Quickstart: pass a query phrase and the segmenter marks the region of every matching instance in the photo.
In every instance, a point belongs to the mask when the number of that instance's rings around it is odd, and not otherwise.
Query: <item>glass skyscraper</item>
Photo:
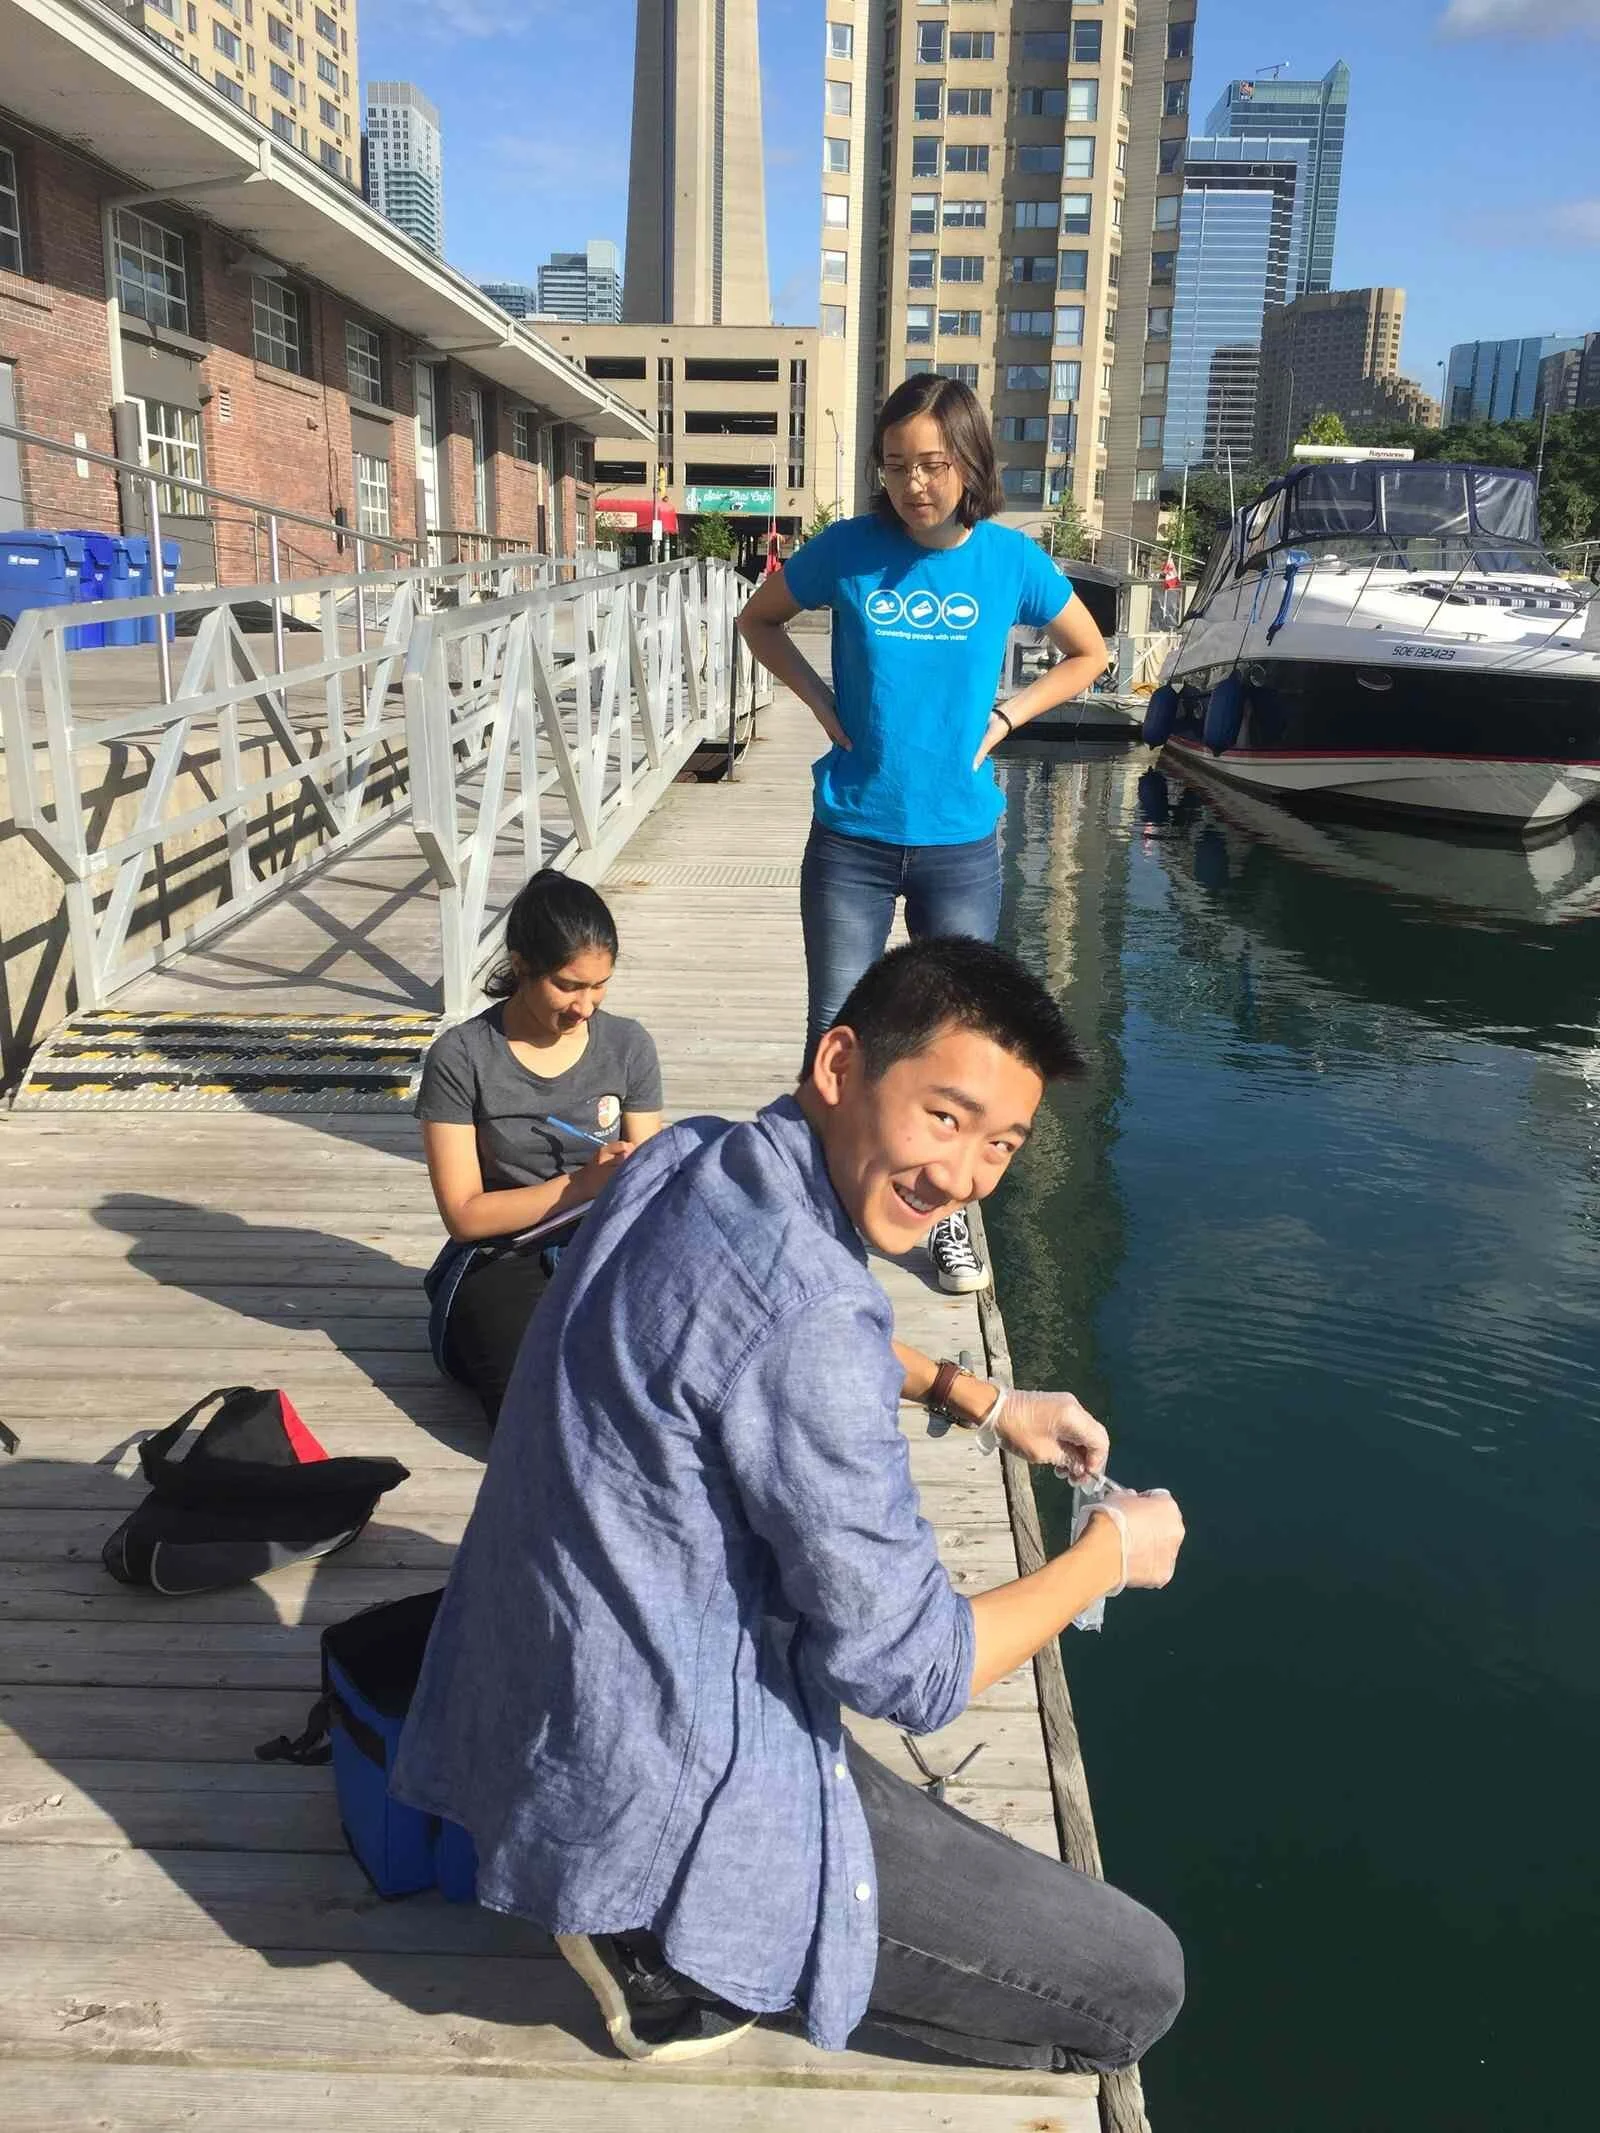
[[[1309,194],[1305,255],[1299,278],[1289,288],[1288,297],[1328,292],[1332,287],[1336,228],[1350,86],[1349,67],[1340,60],[1320,81],[1265,78],[1231,81],[1206,121],[1205,134],[1215,137],[1267,136],[1303,140],[1308,148],[1307,179]]]
[[[1187,143],[1163,449],[1165,465],[1222,464],[1230,455],[1242,466],[1252,455],[1264,311],[1288,301],[1305,269],[1309,221],[1307,203],[1310,145],[1302,138],[1194,138]]]
[[[1540,363],[1549,356],[1584,348],[1584,335],[1550,335],[1456,344],[1450,351],[1443,401],[1443,419],[1446,425],[1476,420],[1494,423],[1530,418],[1536,411]]]

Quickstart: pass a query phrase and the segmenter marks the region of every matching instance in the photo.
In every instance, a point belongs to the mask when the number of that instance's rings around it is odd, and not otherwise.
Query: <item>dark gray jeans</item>
[[[1005,2067],[1106,2071],[1130,2065],[1170,2028],[1183,2000],[1182,1950],[1169,1927],[1133,1899],[964,1816],[886,1768],[851,1740],[848,1759],[872,1838],[878,1883],[879,1958],[867,2019],[959,2058]]]

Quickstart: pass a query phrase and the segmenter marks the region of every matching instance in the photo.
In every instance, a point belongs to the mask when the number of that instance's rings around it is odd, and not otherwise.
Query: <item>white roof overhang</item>
[[[179,201],[191,196],[197,211],[254,249],[317,281],[440,354],[459,357],[478,373],[556,418],[597,435],[654,438],[654,429],[639,412],[502,311],[465,278],[417,246],[347,187],[226,100],[100,0],[0,0],[0,111],[83,152],[128,178],[130,190]]]

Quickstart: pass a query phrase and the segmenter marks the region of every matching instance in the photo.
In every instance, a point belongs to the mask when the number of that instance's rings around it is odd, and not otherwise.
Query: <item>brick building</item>
[[[285,155],[268,129],[96,0],[0,0],[0,407],[0,420],[296,511],[411,542],[425,532],[476,532],[562,554],[592,541],[594,435],[654,440],[653,424],[375,214],[343,182],[299,154]],[[142,523],[142,484],[120,499],[108,470],[0,440],[0,522],[132,529]],[[266,568],[259,527],[248,512],[200,518],[165,496],[184,547],[186,580],[254,578]],[[350,565],[335,536],[285,528],[288,560],[301,574]]]

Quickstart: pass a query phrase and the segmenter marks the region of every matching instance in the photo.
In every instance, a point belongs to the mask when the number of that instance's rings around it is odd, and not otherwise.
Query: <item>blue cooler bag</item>
[[[437,1589],[379,1605],[324,1630],[321,1642],[323,1693],[299,1739],[280,1738],[257,1749],[258,1758],[306,1763],[331,1760],[343,1833],[354,1856],[381,1897],[397,1898],[437,1886],[450,1901],[471,1902],[475,1897],[476,1858],[468,1832],[392,1798],[387,1785],[441,1595]]]

